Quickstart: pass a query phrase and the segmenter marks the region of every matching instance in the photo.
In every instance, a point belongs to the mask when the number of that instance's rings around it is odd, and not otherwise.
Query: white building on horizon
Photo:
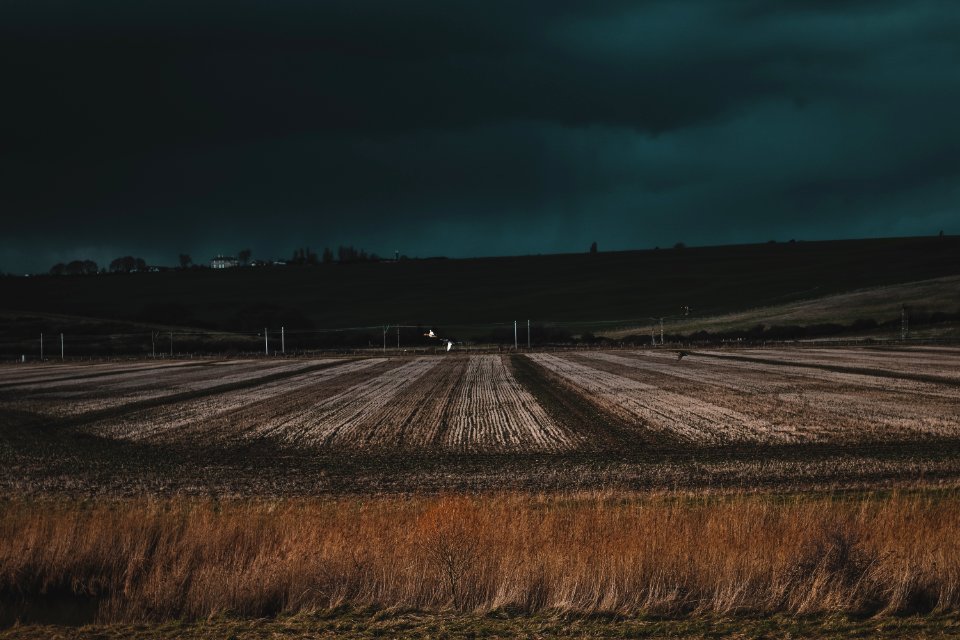
[[[221,269],[238,267],[240,263],[237,258],[228,256],[219,255],[210,260],[210,267],[213,269]]]

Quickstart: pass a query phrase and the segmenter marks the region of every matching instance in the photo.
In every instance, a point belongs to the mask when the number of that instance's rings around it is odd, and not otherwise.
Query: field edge
[[[342,609],[333,611],[254,619],[223,617],[195,622],[173,621],[153,625],[133,624],[100,624],[80,626],[46,625],[23,625],[0,629],[0,640],[61,638],[65,640],[139,638],[147,639],[228,637],[237,639],[273,637],[298,638],[336,637],[341,638],[398,637],[417,638],[537,637],[570,638],[630,637],[635,638],[708,638],[732,636],[742,638],[794,637],[819,638],[852,637],[905,638],[953,637],[960,634],[960,614],[939,614],[861,617],[839,614],[800,616],[777,615],[771,616],[736,615],[724,616],[646,617],[579,616],[566,614],[514,615],[508,611],[477,614],[438,612],[373,610],[355,611]]]

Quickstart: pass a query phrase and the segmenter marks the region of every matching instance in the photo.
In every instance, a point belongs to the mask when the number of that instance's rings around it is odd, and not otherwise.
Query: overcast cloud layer
[[[173,264],[181,251],[199,261],[250,246],[256,257],[285,257],[296,247],[353,244],[383,254],[468,256],[583,251],[595,239],[603,249],[800,239],[960,233],[960,7],[954,2],[742,2],[707,0],[650,2],[394,2],[258,0],[222,2],[59,2],[15,0],[0,7],[0,71],[4,86],[0,124],[0,271],[43,271],[56,261],[90,257],[102,263],[131,252],[157,264]]]

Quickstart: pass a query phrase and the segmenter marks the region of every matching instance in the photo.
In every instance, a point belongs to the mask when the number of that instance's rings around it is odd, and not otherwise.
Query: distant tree
[[[682,249],[686,248],[686,247],[685,243],[681,242],[677,242],[674,246],[673,248],[676,249]]]
[[[357,262],[379,261],[380,257],[374,253],[369,254],[363,249],[358,249],[350,245],[339,245],[337,252],[337,260],[342,263]]]
[[[68,263],[58,263],[51,268],[50,273],[53,275],[89,275],[98,273],[98,266],[94,261],[88,260],[74,260]]]
[[[65,268],[65,273],[68,275],[87,275],[96,274],[98,270],[96,263],[90,260],[74,260],[67,264]]]
[[[238,258],[242,264],[247,265],[252,255],[252,251],[248,248],[238,251]]]
[[[290,264],[297,265],[318,265],[318,256],[308,248],[303,248],[295,249]]]
[[[351,246],[339,245],[337,253],[338,261],[341,263],[353,262],[356,258],[356,250]]]
[[[190,267],[192,263],[192,259],[190,255],[181,253],[179,256],[179,264],[181,269],[186,269]]]
[[[944,238],[944,232],[945,231],[941,230],[939,232],[939,238],[942,239]]]
[[[137,258],[130,256],[119,257],[110,262],[109,272],[120,273],[128,273],[140,271],[146,271],[147,266],[145,261],[141,258]]]
[[[590,246],[589,252],[592,254],[596,254],[598,252],[598,248],[597,243],[595,240]]]
[[[334,260],[334,255],[329,247],[325,247],[322,256],[322,260],[324,264],[331,264]]]

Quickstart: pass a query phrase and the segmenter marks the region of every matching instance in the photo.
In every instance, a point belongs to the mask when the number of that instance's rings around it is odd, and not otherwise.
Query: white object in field
[[[446,351],[448,352],[451,350],[454,343],[450,340],[445,340],[447,344]]]
[[[432,329],[431,329],[426,333],[423,335],[426,337],[434,338],[437,337],[435,333],[434,333]]]

